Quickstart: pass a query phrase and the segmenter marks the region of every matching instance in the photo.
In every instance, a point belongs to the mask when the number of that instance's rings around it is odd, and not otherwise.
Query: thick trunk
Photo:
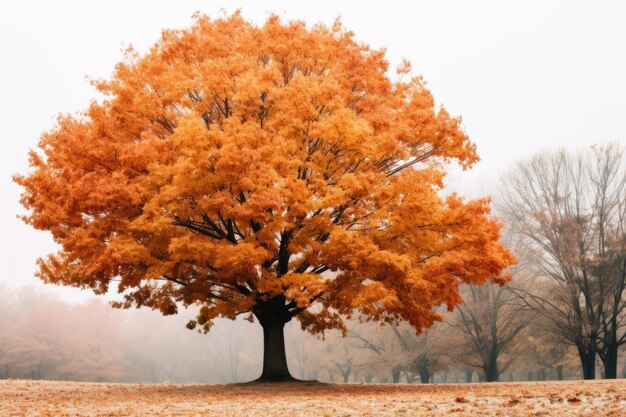
[[[284,299],[275,299],[268,302],[256,305],[253,310],[263,329],[264,339],[264,345],[263,368],[262,374],[257,381],[262,382],[271,382],[292,381],[296,380],[291,375],[288,369],[285,350],[284,333],[284,326],[291,318],[284,303]]]
[[[497,371],[489,370],[489,372],[486,371],[485,374],[485,378],[486,382],[498,382],[499,378],[499,375]]]
[[[581,358],[582,363],[583,379],[587,380],[594,379],[595,379],[595,358]]]
[[[499,372],[497,362],[495,359],[491,359],[489,363],[487,363],[484,367],[485,378],[487,382],[497,382],[499,378]]]
[[[420,367],[419,372],[420,378],[420,382],[423,383],[428,383],[430,379],[430,374],[429,370],[425,367]]]
[[[294,380],[289,371],[287,364],[284,340],[284,323],[272,323],[263,325],[264,343],[263,372],[258,381],[265,381],[269,382]]]
[[[584,380],[595,379],[595,371],[596,353],[595,349],[590,349],[585,346],[577,345],[583,373]]]
[[[617,379],[617,371],[618,349],[617,339],[615,334],[613,334],[608,343],[601,357],[604,369],[604,377],[607,379]]]
[[[617,379],[617,362],[618,358],[617,353],[617,347],[614,352],[610,352],[603,360],[604,374],[605,379]]]

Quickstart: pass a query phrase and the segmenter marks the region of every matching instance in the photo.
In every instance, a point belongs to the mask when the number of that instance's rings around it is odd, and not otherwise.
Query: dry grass
[[[444,415],[463,416],[626,416],[626,380],[473,384],[463,385],[385,385],[281,384],[204,385],[79,383],[51,381],[0,380],[0,416],[265,416],[440,416]]]

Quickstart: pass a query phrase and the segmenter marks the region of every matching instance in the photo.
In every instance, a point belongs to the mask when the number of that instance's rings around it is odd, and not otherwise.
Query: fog
[[[83,303],[67,303],[51,292],[33,287],[9,288],[0,288],[0,379],[13,378],[108,382],[173,383],[229,383],[251,381],[260,376],[263,356],[262,331],[260,325],[241,319],[234,321],[218,319],[208,335],[185,328],[186,322],[193,317],[193,312],[183,310],[178,315],[163,317],[160,313],[144,309],[118,310],[99,298]],[[286,326],[286,344],[289,367],[295,377],[306,380],[359,383],[374,382],[420,382],[423,377],[429,382],[459,383],[484,379],[480,372],[462,362],[467,354],[451,326],[442,323],[418,337],[410,327],[400,325],[393,331],[374,323],[364,323],[354,320],[347,323],[348,332],[345,338],[337,331],[329,331],[323,336],[313,336],[301,331],[294,320]],[[556,368],[560,366],[563,379],[577,379],[581,377],[579,364],[573,347],[559,345],[544,334],[532,336],[528,332],[518,342],[509,357],[516,356],[516,360],[502,376],[501,380],[525,380],[558,379]],[[548,364],[536,347],[552,345],[562,347],[562,352]],[[426,361],[431,375],[419,375],[416,358]],[[626,363],[620,361],[619,374],[626,376]],[[402,365],[416,362],[413,368]],[[450,315],[447,324],[454,323]]]
[[[172,9],[172,2],[103,2],[96,4],[73,1],[43,2],[3,2],[0,6],[0,36],[4,59],[0,67],[1,117],[0,190],[3,197],[0,213],[2,268],[0,272],[0,378],[62,379],[84,381],[222,383],[250,381],[260,375],[263,353],[261,328],[257,322],[217,320],[208,335],[186,329],[185,324],[196,316],[193,308],[168,317],[146,309],[117,310],[108,305],[114,294],[95,299],[92,292],[52,286],[46,287],[35,278],[36,259],[56,250],[49,235],[32,229],[18,220],[20,191],[10,176],[28,171],[27,153],[60,113],[73,113],[87,106],[95,93],[84,77],[108,77],[122,56],[121,49],[131,43],[140,51],[146,51],[164,28],[188,27],[195,9],[212,15],[242,7],[243,16],[261,24],[271,12],[285,18],[330,23],[339,15],[360,41],[386,48],[393,68],[404,56],[410,60],[416,74],[423,74],[438,103],[444,104],[451,114],[463,116],[465,129],[476,144],[482,159],[471,172],[452,169],[447,183],[451,189],[472,197],[493,193],[497,177],[517,160],[540,150],[562,147],[572,149],[626,138],[626,126],[622,121],[626,107],[626,7],[623,2],[534,1],[505,6],[503,2],[396,2],[393,8],[381,3],[317,2],[316,7],[292,2],[182,2]],[[335,330],[316,336],[302,332],[294,320],[286,326],[287,362],[295,378],[340,382],[429,382],[474,382],[485,377],[464,361],[454,315],[447,315],[442,324],[420,336],[401,325],[395,329],[349,320],[346,338]],[[580,378],[581,372],[574,347],[548,338],[539,324],[521,333],[516,348],[509,352],[510,365],[501,378],[514,380]],[[427,362],[430,374],[421,374],[416,358]],[[619,376],[626,376],[623,358],[618,365]]]

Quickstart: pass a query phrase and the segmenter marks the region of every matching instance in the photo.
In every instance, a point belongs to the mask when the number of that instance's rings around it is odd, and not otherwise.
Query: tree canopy
[[[313,333],[343,326],[342,317],[358,314],[377,321],[405,320],[418,330],[428,327],[439,317],[434,308],[445,303],[450,309],[461,300],[457,289],[462,283],[481,284],[490,278],[501,283],[507,278],[501,273],[515,258],[498,241],[500,224],[489,216],[489,199],[467,201],[453,193],[444,197],[444,178],[448,161],[469,169],[478,159],[476,149],[462,129],[461,121],[437,106],[421,77],[412,77],[409,62],[403,63],[392,78],[383,50],[374,50],[359,42],[339,24],[307,26],[302,22],[282,22],[274,15],[259,27],[236,14],[218,19],[198,15],[190,29],[165,31],[148,53],[140,54],[130,48],[110,79],[93,82],[105,99],[95,100],[82,114],[59,116],[57,126],[42,135],[38,149],[30,153],[32,172],[15,178],[24,188],[22,203],[30,211],[23,219],[35,228],[50,231],[61,250],[39,261],[39,275],[44,281],[85,288],[104,294],[115,281],[125,306],[148,306],[169,315],[177,312],[177,305],[201,307],[195,325],[208,330],[214,317],[256,316],[263,326],[297,317],[303,328]]]

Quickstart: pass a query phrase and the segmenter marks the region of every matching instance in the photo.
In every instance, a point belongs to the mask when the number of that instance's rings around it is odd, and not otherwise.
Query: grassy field
[[[441,384],[421,385],[407,384],[385,385],[342,385],[309,383],[291,384],[197,385],[84,383],[52,381],[4,380],[0,382],[0,415],[7,416],[247,416],[440,416],[612,416],[619,417],[626,416],[626,380],[469,384],[463,385]]]

